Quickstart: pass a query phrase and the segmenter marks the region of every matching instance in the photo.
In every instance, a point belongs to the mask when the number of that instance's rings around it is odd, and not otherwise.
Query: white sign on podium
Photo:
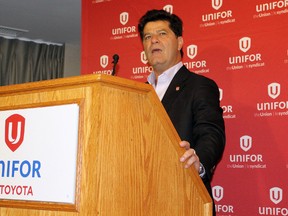
[[[66,203],[71,204],[75,203],[76,177],[77,154],[78,138],[79,110],[78,104],[68,104],[64,105],[50,106],[45,107],[0,111],[0,199],[37,201]]]

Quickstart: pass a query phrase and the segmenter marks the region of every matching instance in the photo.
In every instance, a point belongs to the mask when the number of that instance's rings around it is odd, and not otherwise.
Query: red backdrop
[[[288,215],[288,122],[288,0],[201,0],[148,1],[142,0],[133,1],[125,0],[82,0],[82,74],[95,73],[111,73],[112,67],[113,55],[117,53],[120,57],[117,67],[117,76],[144,82],[151,71],[142,52],[142,47],[137,30],[137,24],[140,17],[149,9],[155,8],[159,9],[163,8],[180,16],[184,23],[184,63],[193,71],[211,78],[218,82],[226,126],[227,143],[223,158],[217,168],[212,183],[217,215],[235,215],[239,216],[270,215]]]

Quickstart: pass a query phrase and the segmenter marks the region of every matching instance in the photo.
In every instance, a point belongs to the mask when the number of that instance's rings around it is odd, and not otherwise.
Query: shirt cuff
[[[205,176],[206,172],[204,167],[202,163],[200,163],[199,172],[198,172],[200,177],[203,178]]]

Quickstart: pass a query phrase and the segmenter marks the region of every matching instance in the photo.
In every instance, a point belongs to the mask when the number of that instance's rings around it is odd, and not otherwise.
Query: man
[[[178,16],[169,13],[163,10],[150,10],[139,21],[138,28],[148,62],[152,66],[153,71],[148,78],[148,82],[154,87],[157,94],[168,114],[181,139],[180,146],[186,150],[180,159],[183,163],[185,168],[195,167],[203,181],[212,198],[211,188],[210,184],[215,166],[221,158],[224,150],[225,142],[225,130],[221,107],[219,101],[219,90],[216,84],[213,80],[189,71],[182,63],[183,52],[182,21]]]

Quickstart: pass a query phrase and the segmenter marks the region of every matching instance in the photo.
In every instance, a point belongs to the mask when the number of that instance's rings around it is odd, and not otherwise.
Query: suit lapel
[[[161,101],[167,112],[169,111],[174,101],[177,97],[183,90],[185,87],[185,80],[188,78],[190,71],[187,70],[185,66],[182,66],[179,71],[175,75],[167,89],[167,90],[162,100],[163,101]]]

